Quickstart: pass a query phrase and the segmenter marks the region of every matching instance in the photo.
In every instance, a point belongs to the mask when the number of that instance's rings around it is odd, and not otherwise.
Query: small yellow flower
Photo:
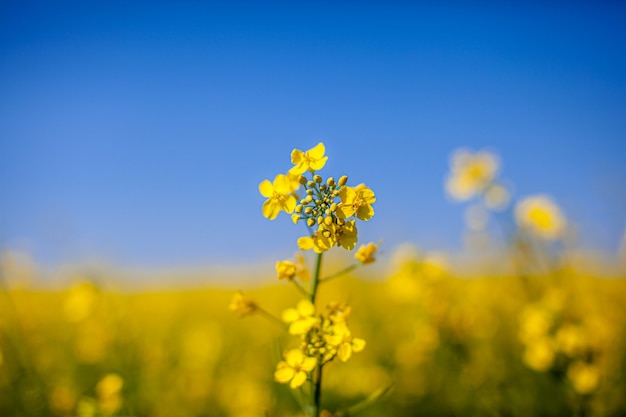
[[[567,372],[567,376],[576,392],[582,395],[588,394],[595,390],[600,380],[600,372],[597,366],[582,362],[576,362],[570,366]]]
[[[292,150],[291,160],[294,165],[288,172],[293,175],[300,175],[308,170],[313,171],[321,170],[324,166],[328,158],[327,156],[324,156],[325,151],[325,147],[323,143],[318,143],[316,146],[305,152],[297,149]]]
[[[281,174],[278,174],[272,183],[267,179],[261,182],[259,186],[259,190],[262,195],[268,199],[264,203],[262,209],[263,215],[267,218],[271,220],[275,219],[281,210],[285,211],[287,213],[291,213],[294,211],[296,204],[296,198],[292,194],[295,190],[293,182],[285,175]]]
[[[289,333],[293,335],[301,335],[305,334],[315,325],[319,323],[319,318],[314,317],[315,311],[314,305],[308,300],[304,299],[299,302],[295,308],[290,308],[283,311],[282,316],[283,321],[290,324],[289,329]]]
[[[302,250],[309,250],[313,249],[316,253],[322,253],[330,249],[337,243],[336,229],[336,225],[332,224],[328,226],[323,222],[314,233],[312,236],[307,236],[299,238],[297,242],[298,247]]]
[[[284,358],[286,359],[278,363],[274,376],[276,381],[280,383],[289,383],[291,388],[294,389],[303,385],[307,378],[307,374],[315,368],[317,361],[315,357],[308,357],[303,354],[301,350],[297,349],[293,349],[285,353]]]
[[[349,316],[351,312],[351,308],[345,304],[340,304],[336,302],[332,302],[327,305],[329,312],[329,320],[333,323],[345,322]]]
[[[96,390],[98,397],[98,404],[101,411],[106,415],[114,414],[122,407],[122,400],[121,393],[124,383],[123,379],[118,375],[114,373],[110,373],[100,380],[96,386]]]
[[[361,245],[355,254],[355,258],[363,264],[367,264],[375,262],[376,259],[375,256],[379,246],[372,242],[371,242],[366,245]]]
[[[536,371],[543,372],[549,370],[553,365],[555,354],[554,344],[551,339],[545,337],[541,338],[535,339],[527,346],[523,357],[524,361],[528,366]]]
[[[242,316],[250,315],[255,313],[259,308],[258,304],[253,300],[249,298],[244,296],[241,292],[236,292],[229,306],[230,310],[238,313]]]
[[[296,273],[296,266],[293,262],[289,261],[278,261],[275,266],[278,278],[283,279],[291,280],[295,277]]]
[[[348,186],[343,186],[339,192],[339,197],[341,200],[337,212],[340,217],[347,218],[354,215],[361,220],[367,221],[375,214],[372,205],[376,200],[374,192],[368,188],[363,183],[353,188]]]
[[[353,352],[359,352],[364,349],[366,342],[362,339],[353,337],[346,323],[342,321],[332,325],[331,334],[326,336],[326,342],[331,345],[335,346],[337,350],[337,355],[341,361],[346,362],[351,356]]]
[[[552,240],[560,238],[565,230],[566,225],[566,221],[558,206],[548,197],[544,195],[538,195],[525,198],[515,208],[515,217],[517,222],[520,227],[530,231],[530,232],[543,239]]]
[[[449,195],[455,199],[463,201],[471,198],[475,195],[483,192],[494,179],[497,173],[499,166],[497,158],[491,153],[484,151],[474,153],[465,149],[462,149],[455,152],[451,160],[451,172],[446,183],[446,189]]]

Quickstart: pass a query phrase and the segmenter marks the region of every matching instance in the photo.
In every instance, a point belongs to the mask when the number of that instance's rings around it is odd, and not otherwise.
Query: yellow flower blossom
[[[555,354],[554,344],[551,339],[544,337],[533,340],[526,348],[523,358],[525,363],[531,368],[536,371],[543,372],[549,370],[553,365]]]
[[[497,158],[491,153],[484,151],[474,153],[467,150],[463,149],[456,151],[451,160],[451,172],[446,183],[446,190],[451,197],[458,200],[467,200],[484,191],[494,179],[497,173],[499,166]]]
[[[244,296],[241,292],[237,292],[234,296],[229,306],[230,311],[238,312],[242,316],[250,315],[255,313],[259,308],[258,304],[253,300],[249,298]]]
[[[319,318],[315,317],[315,306],[309,301],[305,299],[299,302],[295,308],[290,308],[283,311],[282,316],[283,321],[290,324],[289,329],[289,333],[295,335],[301,335],[305,334],[315,325],[319,323]]]
[[[351,308],[345,304],[340,304],[336,302],[332,302],[327,305],[329,312],[329,318],[333,324],[334,323],[345,322],[349,316],[351,312]]]
[[[559,239],[565,230],[566,224],[566,220],[558,206],[548,197],[544,195],[537,195],[523,199],[515,208],[515,216],[518,226],[527,230],[539,237],[549,240]]]
[[[293,262],[289,261],[277,261],[275,267],[276,271],[279,279],[284,279],[291,280],[295,277],[296,273],[296,266]]]
[[[361,220],[367,221],[375,214],[372,205],[376,200],[374,192],[363,184],[360,184],[354,188],[347,186],[342,187],[339,192],[339,198],[342,200],[338,207],[338,215],[343,218],[354,216]]]
[[[313,171],[321,170],[324,166],[328,158],[327,156],[324,156],[325,151],[325,147],[323,143],[318,143],[316,146],[304,152],[300,150],[296,149],[293,150],[291,156],[291,160],[294,165],[288,172],[293,175],[298,175],[302,174],[308,170]]]
[[[260,194],[269,199],[264,202],[262,209],[263,215],[267,218],[271,220],[275,219],[281,210],[291,214],[294,210],[297,202],[295,196],[291,194],[295,191],[293,182],[285,175],[281,174],[278,174],[272,183],[267,179],[261,182],[259,186]]]
[[[579,361],[572,364],[567,371],[567,376],[576,392],[582,395],[588,394],[595,390],[600,380],[600,372],[597,366]]]
[[[314,233],[312,236],[307,236],[299,238],[297,242],[298,247],[302,250],[309,250],[313,249],[316,253],[322,253],[328,250],[337,243],[335,229],[334,225],[327,226],[326,224],[322,223]]]
[[[375,256],[379,246],[372,242],[371,242],[366,245],[361,245],[355,254],[355,258],[363,264],[367,264],[375,262],[376,259]]]
[[[303,385],[307,378],[307,374],[315,368],[317,362],[316,358],[305,356],[300,349],[294,349],[285,353],[284,358],[286,359],[278,363],[274,376],[276,381],[280,383],[289,383],[291,388],[295,389]]]
[[[103,413],[107,415],[113,414],[120,410],[122,403],[121,393],[124,383],[123,379],[119,375],[112,373],[105,375],[105,377],[99,381],[96,387],[96,391],[98,395],[98,404]]]
[[[362,339],[353,337],[346,323],[342,321],[337,323],[332,326],[331,334],[325,336],[326,342],[331,345],[336,347],[337,351],[337,355],[341,361],[346,362],[351,356],[353,352],[359,352],[364,349],[366,342]]]

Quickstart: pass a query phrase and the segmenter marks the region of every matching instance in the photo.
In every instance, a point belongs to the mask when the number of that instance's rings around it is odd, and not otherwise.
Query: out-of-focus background
[[[374,219],[359,224],[359,243],[383,241],[375,262],[323,287],[322,301],[351,302],[351,325],[368,346],[346,364],[332,364],[324,398],[326,408],[334,412],[390,385],[394,387],[363,415],[545,415],[613,416],[626,415],[625,300],[626,162],[626,6],[612,2],[571,2],[566,5],[369,2],[208,2],[63,2],[5,1],[0,4],[0,234],[2,297],[0,304],[0,414],[12,416],[133,416],[294,415],[299,407],[287,388],[272,381],[276,362],[291,339],[260,317],[239,318],[227,306],[239,288],[276,315],[297,302],[299,294],[275,278],[275,261],[293,257],[306,227],[293,224],[284,212],[272,222],[262,216],[259,183],[291,168],[291,149],[307,150],[323,141],[328,157],[324,176],[348,175],[351,184],[366,183],[376,194]],[[337,248],[329,253],[328,273],[354,261],[353,254]]]

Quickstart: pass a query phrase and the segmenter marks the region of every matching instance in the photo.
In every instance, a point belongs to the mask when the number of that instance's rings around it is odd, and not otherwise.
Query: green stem
[[[357,268],[357,267],[361,265],[357,263],[347,267],[342,270],[320,280],[320,282],[325,282],[338,277],[351,271]]]
[[[312,381],[313,385],[313,417],[319,417],[321,409],[321,405],[320,401],[321,395],[322,367],[322,365],[319,360],[315,370],[315,377]],[[311,303],[315,304],[318,286],[320,282],[321,268],[323,254],[319,253],[317,257],[313,280],[311,289],[310,298]]]
[[[319,417],[321,410],[321,396],[322,374],[323,364],[318,364],[316,368],[316,377],[314,389],[314,417]]]
[[[276,325],[284,329],[287,327],[285,323],[276,317],[272,314],[260,307],[258,307],[257,311],[264,317]]]
[[[310,297],[310,295],[302,285],[293,279],[291,280],[290,280],[294,285],[298,291],[302,293],[305,297]]]
[[[318,253],[317,258],[314,275],[311,290],[310,296],[310,300],[312,304],[315,304],[316,294],[317,294],[317,290],[320,280],[320,276],[322,260],[323,253]]]

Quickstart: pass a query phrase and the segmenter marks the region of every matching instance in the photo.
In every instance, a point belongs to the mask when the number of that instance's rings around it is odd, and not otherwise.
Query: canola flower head
[[[290,174],[295,175],[300,175],[308,171],[317,171],[323,168],[328,158],[325,154],[325,148],[324,144],[320,142],[314,147],[306,151],[302,151],[298,149],[294,149],[291,154],[291,162],[295,165],[289,171]]]
[[[499,168],[499,162],[495,155],[486,151],[473,152],[466,149],[460,149],[453,154],[450,164],[451,168],[451,172],[446,182],[446,190],[449,195],[456,200],[465,201],[485,191],[495,178]]]
[[[548,240],[555,240],[561,237],[565,231],[566,225],[566,219],[557,205],[548,196],[542,195],[536,195],[525,198],[515,206],[515,218],[519,227],[530,232],[536,236]]]
[[[361,245],[355,254],[355,259],[364,264],[368,264],[372,263],[376,261],[376,256],[378,249],[378,245],[372,242],[367,244]]]
[[[289,328],[289,333],[293,335],[301,335],[305,334],[314,326],[319,323],[319,318],[315,317],[315,307],[309,300],[303,299],[297,304],[296,308],[290,308],[283,311],[282,316],[282,320],[290,325]]]
[[[295,190],[294,186],[299,183],[292,180],[287,176],[279,173],[272,182],[266,179],[260,183],[259,190],[262,196],[267,198],[262,207],[263,216],[271,220],[275,219],[281,211],[288,213],[292,213],[295,209],[297,201],[293,193]]]
[[[317,363],[317,359],[313,357],[305,356],[301,350],[297,349],[293,349],[286,352],[284,355],[285,360],[278,363],[274,376],[275,380],[280,383],[289,383],[291,388],[295,389],[303,385],[307,379],[308,375],[315,367]]]
[[[259,310],[259,306],[255,301],[250,298],[244,296],[242,292],[237,292],[233,297],[229,306],[230,310],[238,313],[243,316],[251,315],[255,313]]]

